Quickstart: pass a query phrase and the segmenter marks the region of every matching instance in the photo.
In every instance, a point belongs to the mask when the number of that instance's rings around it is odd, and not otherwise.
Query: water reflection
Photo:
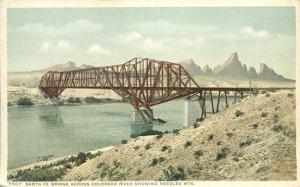
[[[138,124],[134,123],[132,124],[131,125],[131,136],[137,136],[142,133],[148,131],[153,130],[153,124]]]
[[[40,123],[42,126],[47,128],[60,127],[64,126],[64,122],[58,107],[54,106],[43,106],[45,107],[41,107],[39,113],[39,119]]]

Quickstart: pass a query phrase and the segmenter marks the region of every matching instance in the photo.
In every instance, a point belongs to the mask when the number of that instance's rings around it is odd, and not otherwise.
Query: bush
[[[184,148],[186,148],[192,145],[192,142],[190,141],[186,141],[184,145]]]
[[[244,115],[244,113],[242,111],[238,110],[236,110],[235,115],[237,117]]]
[[[178,135],[180,130],[179,129],[175,129],[171,132],[173,132],[173,134]]]
[[[67,100],[68,103],[81,103],[81,101],[79,97],[73,98],[75,97],[69,97]]]
[[[229,137],[227,138],[231,138],[234,134],[230,132],[229,132],[225,134]]]
[[[119,102],[121,101],[117,100],[109,98],[101,98],[89,97],[85,97],[84,100],[86,103],[111,103]]]
[[[272,127],[272,130],[276,132],[278,132],[284,129],[283,128],[281,125],[276,125]]]
[[[194,152],[194,155],[195,159],[199,159],[203,154],[202,150],[198,150]]]
[[[218,140],[217,145],[221,145],[222,143],[223,142],[219,141]]]
[[[157,135],[155,138],[158,140],[162,138],[163,136],[163,134],[159,134],[161,135]]]
[[[269,114],[266,112],[262,112],[261,115],[261,117],[265,117]]]
[[[160,157],[159,156],[158,161],[161,162],[165,161],[165,158],[164,157]]]
[[[158,160],[159,159],[155,158],[151,160],[153,161],[150,162],[150,166],[156,166],[158,164]]]
[[[266,92],[265,97],[270,97],[271,96],[268,92],[267,94]]]
[[[294,95],[293,93],[289,93],[288,92],[287,97],[291,98],[295,96]]]
[[[136,175],[140,175],[142,172],[140,169],[136,171]]]
[[[116,167],[114,168],[118,168],[121,164],[121,162],[119,162],[115,159],[113,162],[113,165]]]
[[[220,151],[222,152],[217,153],[216,161],[218,161],[222,159],[226,158],[229,152],[229,149],[228,148],[224,148]]]
[[[239,147],[242,148],[246,147],[250,145],[251,145],[252,141],[251,139],[248,139],[240,143]]]
[[[163,145],[161,149],[162,152],[163,150],[163,152],[167,150],[171,150],[171,147],[167,145]]]
[[[136,146],[133,147],[134,150],[138,150],[140,148],[138,145]]]
[[[151,148],[151,144],[149,143],[144,146],[145,150],[147,150]]]
[[[100,163],[96,165],[98,166],[96,166],[98,169],[105,165],[105,163],[103,162]]]
[[[10,176],[11,179],[18,181],[53,181],[58,180],[61,176],[65,174],[66,171],[65,168],[38,168],[36,169],[31,169],[19,170],[14,176]]]
[[[186,178],[185,173],[183,168],[179,167],[178,166],[176,170],[173,166],[169,166],[168,168],[163,170],[164,175],[160,180],[168,181],[172,181],[185,180]]]
[[[124,139],[120,142],[123,144],[127,144],[128,141]]]
[[[215,135],[211,134],[208,136],[208,140],[210,141],[213,140],[214,136]]]
[[[23,98],[19,98],[17,101],[17,105],[22,106],[32,106],[33,104],[30,98],[25,98],[27,97]]]
[[[78,167],[80,165],[85,162],[86,162],[87,158],[87,154],[83,152],[80,152],[77,156],[75,163]]]
[[[194,128],[198,128],[200,126],[199,123],[195,122],[193,125]]]
[[[255,130],[258,126],[258,124],[254,123],[256,124],[252,124],[252,126]]]

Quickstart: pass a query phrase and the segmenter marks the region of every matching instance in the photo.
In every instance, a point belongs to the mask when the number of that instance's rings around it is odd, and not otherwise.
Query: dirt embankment
[[[231,106],[224,111],[214,115],[204,121],[199,123],[199,127],[192,127],[181,130],[177,133],[164,134],[163,137],[150,137],[132,140],[128,143],[124,145],[120,145],[80,165],[69,169],[59,180],[296,180],[296,152],[295,95],[294,91],[277,91],[246,98],[246,99]]]

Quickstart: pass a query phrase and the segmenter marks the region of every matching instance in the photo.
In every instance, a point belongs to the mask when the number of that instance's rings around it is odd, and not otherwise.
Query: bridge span
[[[112,66],[96,67],[84,69],[58,72],[59,71],[50,71],[43,75],[40,82],[39,88],[44,97],[51,99],[54,103],[58,104],[60,95],[64,90],[69,88],[84,89],[109,89],[115,92],[126,102],[130,103],[135,108],[135,117],[147,122],[155,120],[152,111],[151,107],[181,97],[192,97],[197,96],[201,107],[201,118],[206,117],[206,100],[210,100],[212,113],[218,112],[221,97],[225,98],[226,107],[228,106],[227,95],[229,92],[233,92],[235,102],[238,95],[242,98],[245,92],[253,91],[253,88],[245,87],[203,87],[199,86],[183,66],[179,64],[160,60],[156,60],[148,58],[134,58],[126,63]],[[217,97],[217,103],[214,105],[212,96]]]

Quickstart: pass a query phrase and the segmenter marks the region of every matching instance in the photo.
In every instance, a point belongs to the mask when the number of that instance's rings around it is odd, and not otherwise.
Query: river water
[[[182,127],[184,116],[184,100],[179,99],[158,105],[153,107],[154,117],[163,119],[168,122],[160,125],[133,125],[131,122],[132,106],[126,103],[90,104],[53,106],[11,107],[8,108],[8,169],[12,169],[32,163],[36,162],[39,157],[53,155],[53,158],[101,148],[106,146],[119,144],[124,139],[130,139],[130,134],[135,134],[142,130],[152,128],[153,130],[168,131]]]
[[[71,154],[76,154],[82,151],[87,151],[111,145],[120,144],[121,140],[126,139],[130,139],[130,135],[139,131],[141,127],[145,128],[148,126],[135,125],[131,124],[131,114],[133,109],[131,105],[124,103],[112,103],[108,104],[86,104],[78,105],[46,106],[20,107],[13,107],[8,109],[8,169],[16,168],[31,163],[36,162],[39,157],[51,155],[58,157]],[[164,131],[182,127],[184,111],[184,105],[183,100],[176,100],[153,107],[154,116],[166,120],[167,123],[160,125],[153,125],[153,129]]]

